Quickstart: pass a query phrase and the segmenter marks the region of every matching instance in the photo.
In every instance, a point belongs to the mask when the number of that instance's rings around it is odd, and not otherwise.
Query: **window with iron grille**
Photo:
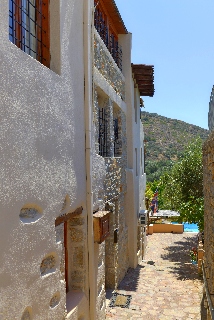
[[[99,155],[104,156],[102,157],[107,157],[108,155],[107,140],[108,134],[107,129],[108,125],[107,116],[106,110],[103,108],[101,109],[99,109],[99,136],[98,140],[99,146]]]
[[[114,156],[119,156],[120,154],[120,150],[119,137],[119,133],[118,118],[116,118],[113,120],[114,134]]]
[[[9,0],[9,38],[15,45],[28,54],[46,66],[50,68],[50,55],[49,32],[49,0]]]
[[[108,48],[109,40],[109,32],[107,24],[107,22],[104,18],[104,16],[102,12],[97,8],[96,8],[94,16],[94,21],[95,27],[103,41]]]

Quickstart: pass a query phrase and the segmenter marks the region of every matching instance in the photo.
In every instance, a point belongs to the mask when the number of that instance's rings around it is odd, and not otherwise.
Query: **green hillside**
[[[188,145],[191,141],[197,137],[199,137],[204,141],[208,137],[209,131],[205,129],[199,127],[179,120],[172,119],[158,115],[159,114],[142,111],[141,115],[141,119],[144,127],[145,139],[145,171],[147,174],[147,181],[152,181],[157,180],[164,171],[175,161],[179,158],[183,151],[186,145]]]

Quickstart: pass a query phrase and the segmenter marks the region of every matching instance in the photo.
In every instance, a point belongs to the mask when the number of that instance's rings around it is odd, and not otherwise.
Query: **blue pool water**
[[[199,230],[197,224],[183,223],[184,227],[184,232],[199,232]]]
[[[194,232],[198,233],[199,231],[197,224],[191,223],[192,224],[188,223],[183,223],[184,227],[184,232]],[[177,224],[179,222],[170,222],[173,224]]]

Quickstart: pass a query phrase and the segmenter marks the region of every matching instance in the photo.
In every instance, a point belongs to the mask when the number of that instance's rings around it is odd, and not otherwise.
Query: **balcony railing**
[[[103,17],[103,16],[102,12],[98,9],[95,10],[94,21],[94,25],[100,36],[108,49],[117,65],[122,72],[122,50],[115,36],[111,31]]]

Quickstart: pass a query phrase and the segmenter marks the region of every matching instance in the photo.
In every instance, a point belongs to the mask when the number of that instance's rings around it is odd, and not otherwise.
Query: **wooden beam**
[[[151,65],[145,65],[141,64],[135,65],[137,64],[131,64],[132,68],[133,76],[138,86],[139,91],[141,96],[153,96],[154,94],[154,67]]]
[[[70,212],[64,215],[57,217],[55,221],[55,226],[57,226],[64,222],[68,221],[69,219],[81,214],[83,210],[83,209],[84,208],[81,207],[77,208],[74,212]]]

